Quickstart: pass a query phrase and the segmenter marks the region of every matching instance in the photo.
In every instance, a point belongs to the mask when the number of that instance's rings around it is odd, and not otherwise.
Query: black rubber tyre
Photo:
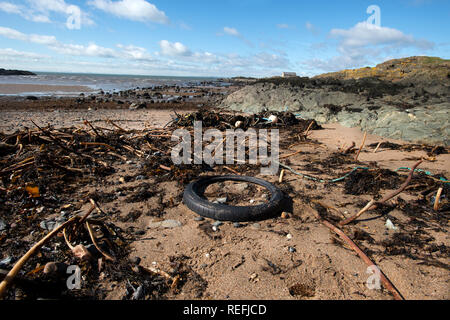
[[[261,179],[245,176],[229,175],[227,176],[215,176],[205,177],[189,184],[185,190],[183,198],[184,203],[187,207],[201,216],[214,219],[220,221],[230,221],[235,222],[256,221],[266,219],[274,216],[280,212],[283,198],[283,194],[280,189],[268,182]],[[211,184],[225,181],[242,181],[260,185],[266,188],[271,193],[271,197],[268,203],[255,206],[230,206],[223,204],[216,204],[208,201],[202,197],[207,186]]]

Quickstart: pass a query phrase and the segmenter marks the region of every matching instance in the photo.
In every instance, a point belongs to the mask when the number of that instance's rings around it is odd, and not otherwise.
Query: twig
[[[299,150],[295,152],[290,154],[284,155],[279,157],[279,159],[283,159],[291,157],[298,154],[302,152],[302,150]]]
[[[308,134],[314,122],[315,121],[311,121],[311,122],[308,127],[304,134],[304,135],[306,138]]]
[[[355,157],[355,161],[357,161],[361,151],[362,151],[363,147],[364,147],[367,136],[367,130],[364,134],[363,140],[361,145]]]
[[[373,153],[376,153],[380,147],[382,143],[383,142],[379,142],[377,146],[374,150]]]
[[[285,169],[282,169],[280,173],[279,179],[279,183],[282,183],[283,182],[283,178],[285,173]]]
[[[56,228],[47,235],[32,247],[14,266],[9,272],[6,276],[4,280],[0,284],[0,298],[3,298],[9,285],[11,284],[16,276],[19,272],[22,267],[34,254],[54,236],[62,230],[76,221],[77,217],[74,217],[69,220],[60,226]]]
[[[227,166],[224,166],[222,167],[228,170],[237,175],[239,175],[241,174],[236,171],[232,169]]]
[[[357,245],[341,230],[320,216],[320,215],[317,211],[313,209],[313,213],[319,220],[323,224],[327,227],[334,232],[346,242],[359,256],[368,266],[376,266],[376,265]],[[383,273],[378,267],[377,267],[380,271],[380,279],[384,285],[393,295],[396,300],[404,300],[403,296],[400,293],[390,281]]]
[[[443,189],[443,187],[440,187],[437,192],[436,196],[435,197],[434,205],[433,209],[436,211],[440,210],[439,209],[439,205],[440,199]]]
[[[101,249],[97,243],[94,233],[89,223],[89,221],[86,221],[86,226],[91,239],[91,240],[96,248],[106,259],[111,261],[115,261],[115,258],[106,253]]]

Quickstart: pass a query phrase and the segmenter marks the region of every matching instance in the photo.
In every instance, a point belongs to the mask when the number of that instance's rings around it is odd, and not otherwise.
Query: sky
[[[346,0],[338,1],[314,0],[89,0],[85,1],[65,0],[0,0],[0,68],[54,72],[184,76],[206,76],[225,77],[240,76],[267,77],[293,71],[302,76],[310,76],[344,69],[372,66],[390,59],[418,55],[436,56],[448,59],[450,55],[450,0]]]

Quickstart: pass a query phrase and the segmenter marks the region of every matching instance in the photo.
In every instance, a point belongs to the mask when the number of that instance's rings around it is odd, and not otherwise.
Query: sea
[[[0,76],[0,84],[17,84],[24,85],[28,84],[35,85],[66,86],[84,86],[88,87],[94,91],[98,91],[102,90],[108,92],[120,91],[138,88],[147,88],[164,85],[176,85],[182,87],[195,86],[201,84],[202,82],[213,83],[218,86],[225,86],[228,84],[222,81],[218,78],[210,77],[187,77],[165,76],[122,75],[100,74],[64,73],[40,72],[35,72],[37,76]],[[33,94],[46,94],[46,92],[33,92]]]

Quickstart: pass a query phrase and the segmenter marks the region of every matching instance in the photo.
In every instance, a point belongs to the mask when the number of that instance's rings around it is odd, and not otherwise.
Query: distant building
[[[283,72],[282,75],[283,78],[295,77],[297,76],[295,72]]]

